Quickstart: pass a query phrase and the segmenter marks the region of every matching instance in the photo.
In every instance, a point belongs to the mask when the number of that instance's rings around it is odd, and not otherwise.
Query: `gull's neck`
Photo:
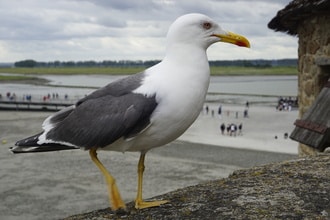
[[[177,63],[182,65],[186,64],[195,65],[203,65],[207,64],[208,66],[208,61],[206,51],[207,50],[201,47],[182,44],[174,44],[172,45],[167,47],[166,54],[164,61],[168,61],[173,63]]]
[[[154,74],[155,79],[154,82],[159,88],[166,84],[166,85],[174,90],[180,91],[185,94],[187,98],[191,96],[199,96],[201,100],[204,100],[208,88],[209,82],[210,72],[209,65],[205,49],[197,47],[192,47],[185,45],[177,45],[179,46],[168,48],[166,55],[161,63],[153,68],[155,75]]]

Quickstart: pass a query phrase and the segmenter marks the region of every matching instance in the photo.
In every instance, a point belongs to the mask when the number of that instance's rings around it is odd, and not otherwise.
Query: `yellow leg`
[[[90,149],[89,152],[92,160],[100,170],[104,176],[107,183],[109,196],[110,204],[112,210],[117,210],[120,208],[126,209],[126,208],[125,204],[121,198],[119,191],[116,185],[115,180],[107,170],[97,157],[97,154],[96,149]]]
[[[143,201],[142,196],[142,191],[143,177],[143,173],[145,168],[144,163],[145,157],[145,153],[141,153],[138,165],[138,183],[137,196],[135,202],[135,208],[138,209],[142,209],[152,207],[159,206],[168,202],[167,200],[159,201]]]

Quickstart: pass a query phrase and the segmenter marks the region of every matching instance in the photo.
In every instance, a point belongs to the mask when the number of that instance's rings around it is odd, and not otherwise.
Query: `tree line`
[[[121,60],[117,61],[113,60],[95,61],[92,60],[88,61],[57,61],[43,62],[37,61],[30,59],[24,60],[15,62],[14,65],[16,67],[28,67],[32,68],[39,67],[149,67],[154,65],[160,62],[160,60],[151,60],[145,61],[137,60]],[[297,59],[289,59],[269,60],[257,59],[255,60],[223,60],[209,61],[210,66],[230,66],[253,67],[258,67],[262,68],[278,66],[297,66]]]

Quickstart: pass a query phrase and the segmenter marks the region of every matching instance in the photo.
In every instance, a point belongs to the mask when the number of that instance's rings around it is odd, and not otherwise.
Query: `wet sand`
[[[144,184],[144,198],[162,194],[183,187],[227,176],[235,170],[273,162],[286,160],[296,157],[297,143],[283,138],[282,134],[293,129],[293,122],[297,116],[297,112],[276,112],[273,107],[251,106],[249,110],[250,118],[236,118],[234,113],[227,115],[226,108],[233,112],[242,111],[243,106],[223,106],[223,114],[222,119],[210,115],[202,114],[190,129],[178,140],[164,147],[153,150],[147,154]],[[80,213],[102,208],[108,207],[107,191],[103,178],[98,170],[90,160],[87,152],[76,150],[46,153],[14,155],[7,150],[17,140],[40,131],[41,122],[50,114],[42,112],[12,112],[0,112],[0,161],[1,166],[0,175],[0,216],[4,219],[57,219]],[[123,198],[126,202],[134,200],[136,191],[136,168],[139,154],[134,153],[100,152],[99,157],[116,178]],[[221,122],[230,123],[243,122],[243,136],[232,137],[220,134],[219,126]],[[216,105],[210,104],[210,108],[217,109]],[[278,139],[274,139],[274,135],[278,135]]]
[[[201,143],[220,146],[226,146],[234,148],[240,148],[273,152],[278,152],[292,154],[298,154],[297,142],[293,141],[289,138],[285,139],[283,134],[292,132],[294,128],[294,123],[298,116],[298,110],[286,111],[277,111],[274,107],[257,105],[253,105],[248,108],[248,118],[243,117],[243,113],[246,108],[244,105],[222,105],[222,112],[221,116],[217,114],[219,105],[212,103],[208,103],[209,108],[209,112],[207,115],[204,111],[191,127],[180,137],[180,140],[197,143]],[[236,136],[220,135],[220,124],[225,122],[225,125],[233,123],[238,125],[242,122],[243,127],[241,136]],[[211,110],[215,112],[214,117],[212,117]],[[274,139],[276,135],[278,139]],[[236,113],[238,117],[236,119]]]

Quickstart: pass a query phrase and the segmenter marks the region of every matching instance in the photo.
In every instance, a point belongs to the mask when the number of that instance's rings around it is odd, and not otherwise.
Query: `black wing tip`
[[[14,154],[23,153],[27,153],[34,150],[32,149],[37,147],[30,147],[17,145],[17,144],[16,142],[15,146],[9,147],[9,151]]]
[[[20,140],[16,142],[15,145],[16,146],[24,146],[23,141],[25,140]],[[12,146],[11,148],[13,148]]]
[[[39,133],[30,137],[20,140],[15,143],[15,146],[9,148],[10,151],[15,154],[20,153],[31,153],[42,152],[59,151],[66,150],[79,149],[79,147],[69,146],[61,144],[55,143],[48,143],[40,144],[38,143],[39,139],[39,136],[43,133]]]
[[[17,147],[10,147],[9,150],[11,153],[16,154],[17,153],[15,149]],[[16,143],[15,146],[17,146]]]
[[[15,147],[11,147],[10,146],[9,151],[14,154],[22,153],[26,153],[29,151],[25,151],[21,148],[16,146]]]
[[[48,145],[32,146],[18,146],[10,147],[9,150],[10,151],[15,154],[24,153],[30,153],[49,152],[54,151],[71,150],[78,149],[80,148],[70,146],[55,144],[46,144]]]
[[[38,140],[39,136],[43,133],[39,133],[39,134],[34,135],[27,138],[25,138],[16,142],[15,145],[16,146],[28,147],[37,146],[41,146],[36,142],[38,142],[39,138]]]

